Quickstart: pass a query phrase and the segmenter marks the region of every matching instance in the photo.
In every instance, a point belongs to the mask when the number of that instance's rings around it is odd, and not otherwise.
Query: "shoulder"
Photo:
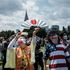
[[[56,46],[60,47],[64,47],[62,48],[66,49],[66,46],[63,44],[59,44]]]
[[[51,46],[52,45],[48,43],[47,45],[46,43],[46,49],[49,49]]]

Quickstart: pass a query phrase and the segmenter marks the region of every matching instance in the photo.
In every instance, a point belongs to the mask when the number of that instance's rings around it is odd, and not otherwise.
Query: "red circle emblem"
[[[38,22],[34,19],[30,21],[32,22],[31,23],[34,25]]]

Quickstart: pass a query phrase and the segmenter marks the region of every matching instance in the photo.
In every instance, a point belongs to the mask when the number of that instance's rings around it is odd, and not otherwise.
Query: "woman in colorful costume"
[[[15,70],[34,70],[32,69],[31,68],[31,61],[29,60],[31,60],[30,47],[31,46],[27,46],[27,39],[26,41],[25,37],[20,37],[18,40],[18,44],[19,46],[16,50],[16,66]]]

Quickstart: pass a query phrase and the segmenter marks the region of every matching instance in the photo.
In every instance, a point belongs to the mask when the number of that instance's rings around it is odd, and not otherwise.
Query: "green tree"
[[[16,33],[15,32],[10,30],[6,31],[1,31],[0,33],[0,37],[8,38],[12,35]]]

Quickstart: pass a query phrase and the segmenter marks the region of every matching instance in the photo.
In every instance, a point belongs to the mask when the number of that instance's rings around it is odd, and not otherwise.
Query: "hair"
[[[50,36],[58,35],[55,31],[50,31],[48,35],[48,43],[53,44],[55,44],[51,41]],[[59,35],[58,38],[58,44],[60,44],[60,42]]]

